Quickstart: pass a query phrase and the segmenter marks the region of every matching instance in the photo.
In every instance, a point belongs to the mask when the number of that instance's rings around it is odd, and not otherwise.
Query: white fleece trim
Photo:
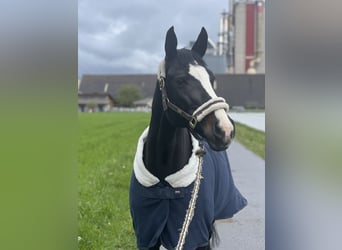
[[[180,170],[175,173],[168,176],[165,179],[173,188],[184,187],[188,186],[195,180],[198,167],[198,158],[195,153],[199,148],[199,142],[191,134],[192,144],[192,154],[187,164]],[[137,149],[134,161],[134,172],[135,176],[139,183],[146,187],[152,186],[160,182],[158,178],[149,172],[145,166],[143,160],[143,151],[144,141],[148,134],[148,126],[144,131],[140,137],[138,141]]]
[[[147,136],[149,127],[147,127],[139,138],[135,157],[134,162],[134,172],[135,176],[138,181],[138,182],[144,186],[149,187],[154,185],[160,182],[160,180],[149,172],[146,168],[143,161],[143,154],[144,140]]]

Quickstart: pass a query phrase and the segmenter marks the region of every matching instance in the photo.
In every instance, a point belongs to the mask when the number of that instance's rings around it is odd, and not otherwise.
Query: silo
[[[218,48],[218,53],[216,54],[220,55],[220,56],[225,54],[227,50],[228,34],[228,13],[225,11],[224,10],[221,14],[220,21],[219,37]]]
[[[233,9],[234,17],[234,36],[235,40],[234,61],[234,73],[241,74],[242,74],[246,72],[245,62],[246,52],[246,4],[243,2],[235,2],[234,5]]]
[[[246,10],[246,30],[245,51],[245,72],[248,71],[255,72],[255,60],[256,52],[255,54],[256,42],[256,12],[255,3],[253,2],[247,2],[245,6]]]
[[[256,4],[257,12],[257,16],[256,20],[257,24],[256,25],[256,54],[257,62],[256,67],[257,73],[265,73],[265,10],[265,2],[263,1],[257,1]]]
[[[226,53],[227,61],[228,73],[234,73],[234,46],[235,48],[234,42],[235,44],[234,33],[234,0],[228,0],[229,4],[228,21],[228,25],[227,40],[228,38],[227,45],[227,55]]]
[[[224,49],[224,42],[225,44],[224,37],[224,21],[225,23],[224,17],[224,13],[225,12],[221,13],[220,19],[219,34],[218,51],[218,56],[223,55]]]

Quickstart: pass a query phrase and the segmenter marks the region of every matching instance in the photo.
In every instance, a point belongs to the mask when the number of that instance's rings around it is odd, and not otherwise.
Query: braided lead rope
[[[201,174],[202,174],[203,156],[205,152],[203,148],[203,144],[200,141],[200,147],[196,152],[196,154],[199,158],[199,163],[195,181],[191,197],[189,204],[183,224],[178,243],[176,247],[176,250],[182,250],[185,243],[185,241],[188,231],[191,222],[195,211],[196,203],[200,186],[201,179],[203,178]]]

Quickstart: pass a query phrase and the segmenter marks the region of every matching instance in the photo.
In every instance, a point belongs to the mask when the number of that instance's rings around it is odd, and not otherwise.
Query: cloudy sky
[[[218,39],[219,21],[221,11],[228,9],[228,0],[134,0],[101,0],[97,1],[93,0],[79,0],[78,9],[78,72],[79,76],[92,73],[103,74],[107,73],[111,74],[124,73],[155,73],[160,61],[164,56],[164,44],[166,31],[173,25],[178,38],[178,47],[182,47],[187,46],[190,40],[195,40],[202,26],[206,28],[211,39],[216,43]]]

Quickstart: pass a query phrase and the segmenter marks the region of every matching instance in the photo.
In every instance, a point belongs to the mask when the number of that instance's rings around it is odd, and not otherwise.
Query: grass
[[[236,128],[236,135],[235,139],[245,146],[247,148],[264,159],[265,159],[265,133],[242,124],[237,122],[235,122]]]
[[[79,249],[120,249],[125,250],[136,249],[134,232],[132,227],[129,209],[128,193],[130,176],[132,171],[132,165],[138,139],[141,133],[148,124],[150,115],[145,113],[97,113],[87,114],[79,113],[79,139],[78,162],[78,222]],[[256,152],[264,158],[264,145],[265,137],[264,133],[258,131],[237,123],[236,125],[237,133],[236,138],[248,148]]]
[[[78,204],[79,210],[78,216],[79,224],[78,228],[79,242],[79,249],[136,249],[135,244],[135,238],[130,219],[128,196],[129,181],[132,169],[132,164],[138,138],[143,130],[148,124],[149,118],[149,114],[139,113],[96,113],[92,114],[79,114],[79,145],[78,164],[79,174],[78,180],[79,194]]]

